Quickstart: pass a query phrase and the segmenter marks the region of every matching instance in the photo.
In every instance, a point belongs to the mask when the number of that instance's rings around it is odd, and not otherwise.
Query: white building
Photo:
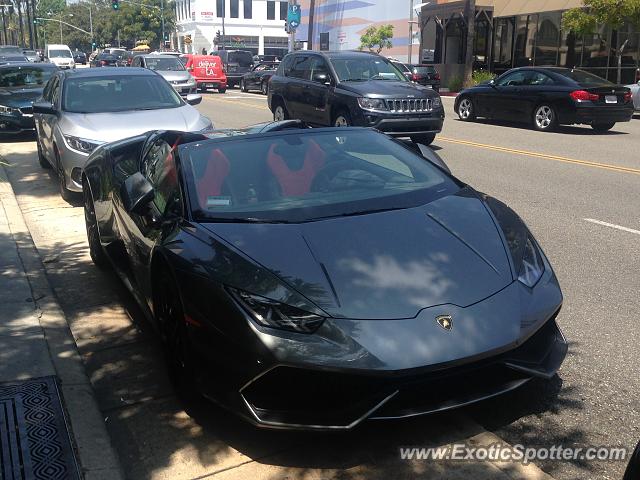
[[[176,0],[176,42],[179,50],[186,53],[201,53],[204,47],[207,53],[219,47],[216,38],[217,32],[224,33],[226,49],[237,48],[245,49],[257,54],[284,56],[287,52],[288,38],[284,28],[287,12],[288,1],[276,0]],[[188,35],[191,39],[191,45],[184,41]]]

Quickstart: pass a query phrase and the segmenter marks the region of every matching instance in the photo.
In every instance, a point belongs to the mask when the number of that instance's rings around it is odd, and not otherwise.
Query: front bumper
[[[183,96],[196,93],[197,86],[195,81],[191,81],[189,82],[174,84],[172,82],[172,86],[176,92]]]
[[[35,122],[32,114],[21,114],[14,113],[10,114],[0,114],[0,134],[13,134],[27,131],[31,131],[35,129]]]
[[[361,110],[360,115],[360,122],[356,122],[363,126],[372,127],[391,136],[398,137],[408,137],[414,135],[437,133],[441,132],[445,116],[444,110],[441,108],[430,112],[417,114],[408,112],[396,114]]]

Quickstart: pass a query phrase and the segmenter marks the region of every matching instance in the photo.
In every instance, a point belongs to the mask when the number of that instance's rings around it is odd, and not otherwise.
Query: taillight
[[[438,72],[436,72],[434,76],[434,79],[438,81],[440,81],[440,76]]]
[[[629,90],[628,92],[625,92],[624,97],[624,102],[626,103],[631,101],[632,99],[632,94]]]
[[[100,64],[104,66],[105,65],[107,65],[107,61],[103,60],[102,61],[101,59]]]
[[[415,82],[416,81],[418,81],[419,77],[420,76],[414,73],[411,76],[411,80]]]
[[[572,98],[577,101],[598,101],[599,99],[599,95],[597,94],[593,94],[583,90],[578,90],[570,93],[571,98]]]

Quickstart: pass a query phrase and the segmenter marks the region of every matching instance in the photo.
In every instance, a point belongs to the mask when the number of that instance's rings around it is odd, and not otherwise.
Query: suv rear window
[[[249,67],[253,62],[253,57],[251,53],[247,51],[238,51],[234,52],[229,52],[227,63],[237,63],[241,67]]]
[[[435,67],[431,66],[416,66],[418,67],[413,67],[414,72],[418,74],[432,74],[436,72],[436,71]]]

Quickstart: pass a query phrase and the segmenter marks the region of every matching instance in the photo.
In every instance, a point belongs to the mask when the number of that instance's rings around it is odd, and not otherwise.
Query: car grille
[[[432,99],[392,99],[386,100],[387,104],[388,110],[393,113],[416,112],[428,112],[432,111]]]

